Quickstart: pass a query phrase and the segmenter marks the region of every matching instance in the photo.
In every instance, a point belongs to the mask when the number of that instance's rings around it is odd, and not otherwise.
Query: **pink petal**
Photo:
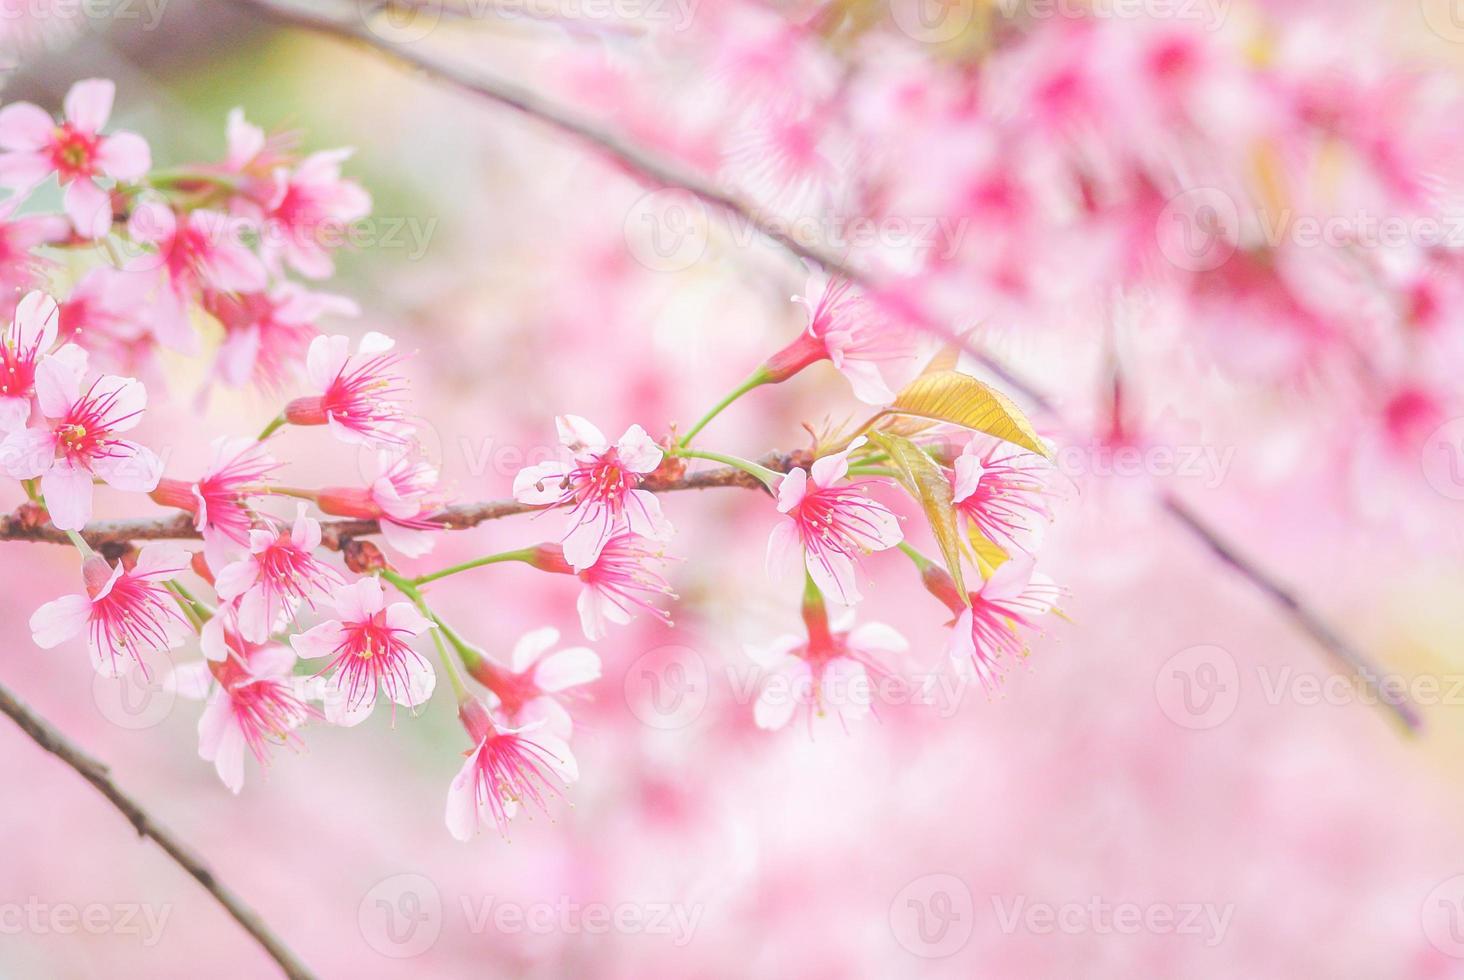
[[[554,693],[595,681],[601,676],[601,663],[599,657],[590,648],[576,647],[560,651],[542,660],[534,670],[534,683],[545,693]]]
[[[56,436],[51,429],[38,427],[12,431],[0,444],[0,464],[9,476],[15,479],[33,479],[45,473],[54,464]]]
[[[80,373],[69,359],[54,357],[43,358],[39,363],[35,372],[36,392],[41,413],[49,418],[60,418],[65,416],[74,402],[80,397]]]
[[[289,640],[292,648],[300,659],[317,659],[337,656],[339,646],[345,634],[345,628],[339,620],[328,620],[307,631],[290,636]]]
[[[562,464],[555,462],[547,462],[526,467],[518,471],[514,478],[513,492],[515,499],[522,503],[536,505],[551,504],[559,500],[563,493],[561,486],[568,469]]]
[[[146,175],[151,168],[151,157],[148,145],[142,137],[130,132],[118,132],[100,141],[97,162],[100,170],[107,176],[121,182],[136,182]]]
[[[9,151],[40,151],[50,146],[56,125],[51,115],[34,104],[18,101],[0,109],[0,148]]]
[[[779,483],[777,509],[782,513],[787,513],[793,509],[802,501],[807,491],[807,472],[801,468],[794,468],[784,476]]]
[[[654,471],[660,464],[664,454],[662,448],[654,442],[639,424],[634,424],[626,431],[617,444],[617,455],[623,466],[629,471],[642,474]]]
[[[53,167],[47,156],[27,151],[16,151],[0,155],[0,185],[14,190],[17,195],[25,194],[48,177],[53,171]]]
[[[470,841],[476,832],[478,821],[478,802],[476,792],[476,778],[479,754],[483,749],[481,743],[468,757],[450,784],[446,804],[445,821],[450,834],[459,841]]]
[[[535,664],[539,659],[559,641],[560,635],[559,631],[553,627],[546,626],[529,632],[521,637],[514,646],[510,658],[510,670],[516,674],[522,674]]]
[[[91,601],[84,595],[75,594],[62,597],[43,604],[30,618],[29,624],[35,644],[43,649],[50,649],[79,634],[87,627],[91,608]]]
[[[41,487],[52,522],[60,530],[81,530],[90,518],[92,511],[93,486],[91,472],[64,461],[59,461],[41,476]]]
[[[56,339],[59,315],[58,307],[54,299],[42,292],[33,290],[25,294],[17,305],[10,334],[20,349],[34,347],[43,353],[49,352]]]
[[[161,459],[151,449],[129,441],[119,440],[112,444],[111,454],[94,458],[91,462],[91,471],[115,489],[131,492],[149,493],[156,488],[161,478],[163,467]]]
[[[84,133],[95,134],[105,125],[111,113],[115,92],[114,82],[106,79],[86,79],[74,83],[64,100],[65,118],[78,130]]]
[[[63,208],[78,234],[84,238],[99,239],[105,236],[112,226],[113,214],[110,196],[89,178],[81,177],[68,184],[63,194]]]
[[[841,553],[825,550],[820,561],[812,552],[806,556],[805,567],[814,582],[825,595],[843,605],[854,605],[862,599],[856,581],[856,570],[853,561]]]
[[[599,453],[608,448],[608,443],[600,430],[587,420],[577,415],[562,415],[556,417],[556,426],[560,440],[567,447]]]
[[[613,530],[613,518],[608,508],[600,508],[574,526],[561,542],[565,560],[577,571],[592,567],[598,559]]]

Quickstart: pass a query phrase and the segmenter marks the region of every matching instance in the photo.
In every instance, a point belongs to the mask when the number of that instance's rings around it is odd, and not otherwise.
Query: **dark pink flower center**
[[[50,148],[51,160],[63,184],[81,177],[90,177],[95,173],[99,139],[98,135],[79,132],[69,123],[60,123],[54,131]]]

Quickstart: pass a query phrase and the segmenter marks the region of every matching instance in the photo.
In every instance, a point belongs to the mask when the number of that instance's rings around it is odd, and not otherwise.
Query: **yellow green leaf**
[[[1049,458],[1050,453],[1025,415],[1008,396],[976,379],[960,372],[947,370],[923,374],[899,392],[890,412],[958,425],[988,434]]]
[[[984,579],[989,579],[994,571],[1007,560],[1008,556],[1004,549],[981,533],[974,524],[968,523],[968,537],[977,567]]]
[[[871,431],[869,438],[886,453],[903,486],[920,504],[939,546],[947,568],[963,598],[967,596],[961,565],[961,545],[951,485],[944,472],[920,447],[903,436],[881,431]]]

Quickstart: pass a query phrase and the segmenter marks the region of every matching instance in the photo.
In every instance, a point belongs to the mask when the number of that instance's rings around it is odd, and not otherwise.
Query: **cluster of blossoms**
[[[48,179],[63,186],[64,224],[7,213],[0,237],[29,245],[32,260],[3,266],[17,300],[0,347],[0,464],[27,492],[27,520],[64,532],[81,554],[81,591],[44,604],[30,619],[36,645],[51,649],[84,633],[94,667],[109,678],[151,669],[161,654],[195,645],[198,658],[168,670],[164,681],[181,695],[206,701],[198,722],[199,752],[231,791],[241,791],[248,755],[265,764],[275,746],[297,746],[307,725],[360,725],[383,700],[413,716],[427,707],[445,675],[471,746],[447,796],[446,825],[462,840],[490,821],[503,831],[523,802],[542,808],[577,776],[570,701],[601,676],[601,658],[587,646],[562,646],[556,628],[533,630],[501,662],[463,637],[427,603],[430,582],[505,560],[578,579],[580,630],[592,641],[641,614],[669,626],[673,589],[659,569],[673,532],[656,495],[696,465],[718,462],[740,482],[767,491],[768,571],[802,597],[806,636],[778,638],[756,654],[769,674],[754,712],[758,725],[776,729],[803,703],[814,716],[861,717],[842,692],[870,671],[893,671],[907,644],[890,626],[828,621],[825,599],[851,611],[862,598],[863,557],[898,546],[908,553],[934,593],[956,613],[950,647],[954,666],[993,682],[1056,594],[1030,567],[1049,513],[1050,470],[1035,436],[1023,447],[970,432],[973,421],[900,405],[907,384],[981,384],[929,359],[921,336],[850,282],[815,274],[806,293],[807,326],[689,431],[655,437],[633,424],[613,443],[587,419],[567,414],[556,420],[565,457],[521,470],[512,486],[518,504],[563,518],[555,540],[408,577],[369,543],[327,537],[330,517],[373,523],[393,557],[422,558],[453,519],[436,467],[419,452],[407,408],[406,359],[387,335],[366,331],[358,341],[319,329],[322,317],[356,314],[354,304],[304,286],[333,272],[328,231],[365,215],[370,198],[340,170],[346,151],[308,154],[230,114],[225,160],[160,171],[140,136],[105,132],[113,86],[94,79],[72,88],[61,121],[26,103],[0,108],[0,177],[20,200]],[[173,475],[155,450],[125,436],[145,421],[149,382],[102,369],[153,371],[157,347],[213,357],[212,382],[254,386],[282,407],[258,436],[220,436],[202,473]],[[809,450],[759,462],[692,446],[698,433],[735,398],[829,360],[875,413],[855,431],[822,433]],[[87,541],[96,481],[187,515],[202,548]],[[371,474],[357,486],[286,486],[271,441],[284,427],[313,428],[372,459]],[[935,526],[966,529],[965,543],[938,564],[908,545],[894,499],[900,486],[925,508]],[[68,286],[49,254],[63,248],[90,261]],[[980,588],[962,591],[963,565],[984,575]]]

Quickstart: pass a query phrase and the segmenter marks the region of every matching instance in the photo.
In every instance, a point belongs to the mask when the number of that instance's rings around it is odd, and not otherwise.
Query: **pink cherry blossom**
[[[151,496],[159,504],[184,510],[194,515],[196,529],[201,533],[205,547],[204,553],[210,568],[221,569],[227,564],[231,550],[250,546],[250,532],[255,524],[254,513],[246,500],[250,494],[260,492],[264,483],[280,466],[254,439],[221,437],[212,443],[212,460],[200,478],[193,482],[168,478],[160,479]]]
[[[822,592],[845,606],[856,604],[861,596],[854,577],[860,555],[893,547],[904,540],[898,519],[887,507],[869,498],[866,489],[877,481],[842,484],[848,472],[848,455],[864,443],[862,438],[854,441],[846,450],[816,459],[809,472],[800,467],[792,469],[781,481],[778,488],[778,510],[785,516],[774,529],[769,541],[768,565],[771,572],[793,565],[792,557],[800,552],[808,573]]]
[[[182,696],[196,700],[208,698],[198,724],[200,758],[213,763],[224,786],[237,795],[244,783],[244,756],[247,748],[261,766],[268,765],[272,745],[281,745],[299,748],[302,744],[295,730],[320,714],[306,703],[307,678],[294,676],[295,653],[276,644],[255,645],[234,633],[220,631],[216,639],[227,647],[227,656],[180,666],[170,676],[170,685]]]
[[[106,235],[112,226],[113,212],[109,194],[96,180],[103,177],[126,183],[140,180],[152,166],[147,142],[132,132],[118,132],[106,137],[100,133],[110,116],[115,92],[112,81],[92,78],[74,84],[64,99],[65,118],[57,124],[47,112],[28,102],[11,103],[0,111],[0,184],[24,195],[51,174],[56,174],[63,188],[63,206],[78,235],[95,240]]]
[[[261,248],[273,271],[278,275],[286,264],[307,278],[318,279],[330,276],[335,271],[329,246],[342,240],[347,226],[370,213],[371,197],[356,181],[340,177],[341,164],[353,153],[348,148],[309,154],[293,171],[283,167],[275,169],[273,191],[265,206],[266,217]]]
[[[113,567],[98,555],[89,556],[83,564],[84,593],[65,596],[42,605],[29,620],[35,644],[48,650],[86,630],[92,665],[104,676],[120,676],[136,663],[146,675],[145,652],[176,649],[191,629],[165,584],[189,568],[189,553],[176,545],[154,542],[143,546],[130,570],[120,562]]]
[[[395,371],[403,357],[390,353],[395,341],[377,332],[369,332],[361,339],[356,354],[351,355],[349,338],[341,335],[319,336],[312,341],[307,352],[306,366],[309,382],[321,394],[293,399],[286,407],[285,417],[293,426],[327,425],[337,438],[349,444],[382,445],[402,445],[410,429],[401,402],[405,392],[405,382]]]
[[[291,529],[264,530],[256,528],[249,531],[249,555],[225,566],[217,573],[215,587],[221,600],[237,603],[240,631],[244,638],[255,643],[264,643],[271,633],[294,615],[302,603],[312,604],[344,582],[339,574],[312,554],[322,541],[319,522],[307,516],[306,505],[301,502]]]
[[[65,217],[43,214],[14,215],[23,202],[19,195],[13,195],[0,203],[0,290],[6,296],[35,285],[48,268],[54,265],[52,261],[33,251],[36,247],[60,242],[70,235],[70,225]]]
[[[154,300],[150,278],[99,265],[83,275],[59,307],[59,339],[84,346],[91,356],[90,363],[99,369],[104,365],[111,369],[129,374],[154,370],[157,337],[155,333]]]
[[[597,428],[580,416],[566,415],[556,418],[561,442],[574,453],[572,463],[548,462],[524,468],[514,479],[514,495],[522,503],[571,507],[569,527],[562,540],[565,557],[576,570],[593,565],[617,528],[626,527],[635,534],[658,540],[668,539],[672,532],[653,493],[639,488],[645,476],[658,468],[664,452],[639,425],[632,425],[613,446]]]
[[[586,639],[597,640],[604,637],[607,623],[626,626],[638,611],[649,615],[666,625],[671,625],[671,615],[655,603],[662,598],[675,598],[676,594],[668,582],[651,567],[651,563],[662,558],[657,543],[622,530],[612,535],[593,565],[577,571],[566,561],[559,545],[539,545],[530,563],[541,570],[576,575],[583,585],[577,604],[582,629]]]
[[[969,594],[970,607],[962,603],[947,575],[943,587],[931,588],[956,615],[947,653],[959,669],[971,669],[989,692],[994,690],[1006,668],[1026,651],[1021,631],[1037,631],[1036,619],[1052,611],[1061,591],[1048,577],[1034,571],[1034,563],[1029,557],[1009,559],[999,566],[980,588]]]
[[[919,332],[900,321],[848,281],[816,273],[810,277],[805,296],[794,298],[808,310],[809,322],[804,333],[768,361],[764,368],[770,381],[781,382],[820,360],[830,360],[849,382],[856,397],[869,404],[882,405],[894,401],[897,386],[913,377],[925,344]]]
[[[953,495],[958,513],[986,538],[1001,546],[1030,553],[1040,544],[1042,532],[1051,516],[1045,498],[1049,493],[1050,465],[1036,454],[979,437],[972,439],[954,463]]]
[[[81,388],[81,369],[74,359],[53,356],[42,359],[36,370],[36,395],[43,424],[11,433],[0,446],[0,456],[11,476],[20,479],[39,478],[53,524],[63,530],[80,530],[91,517],[94,476],[123,491],[152,492],[161,476],[161,462],[151,450],[118,436],[139,424],[147,400],[144,385],[132,378],[102,376]]]
[[[58,310],[55,301],[43,293],[32,291],[21,298],[11,321],[0,340],[0,431],[8,432],[24,427],[28,421],[35,392],[35,374],[39,361],[54,346],[58,333]]]
[[[469,841],[479,826],[491,818],[502,835],[507,835],[508,825],[521,803],[528,802],[546,811],[546,794],[559,795],[554,782],[569,785],[578,779],[578,766],[566,742],[541,727],[516,729],[497,725],[481,702],[472,699],[459,705],[459,717],[475,744],[447,791],[446,824],[454,839]]]
[[[437,678],[430,663],[411,646],[410,640],[435,626],[409,602],[386,603],[379,578],[368,576],[335,590],[330,600],[339,615],[289,639],[301,659],[332,658],[322,672],[333,671],[325,685],[326,718],[333,723],[351,726],[363,721],[374,709],[379,691],[396,704],[415,709],[430,698]]]
[[[141,256],[126,265],[126,270],[142,276],[155,269],[162,278],[154,309],[154,332],[161,343],[187,354],[197,350],[197,337],[190,320],[190,309],[205,289],[243,293],[264,290],[268,274],[260,260],[244,241],[249,222],[220,212],[203,209],[194,210],[181,218],[169,205],[153,198],[138,203],[129,219],[129,233],[136,242],[154,247],[155,254]]]
[[[319,334],[316,323],[323,316],[356,316],[360,310],[352,300],[331,294],[311,292],[291,283],[282,283],[267,292],[234,293],[209,290],[203,296],[203,306],[224,326],[225,338],[217,353],[215,372],[225,384],[238,388],[250,383],[271,392],[281,389],[299,373],[309,346]]]
[[[759,729],[776,730],[785,726],[800,706],[808,707],[810,725],[815,717],[833,716],[845,725],[870,716],[873,696],[870,668],[882,674],[887,670],[879,659],[886,654],[905,654],[909,643],[892,627],[874,621],[854,626],[852,612],[830,625],[821,608],[813,616],[805,606],[806,634],[786,634],[764,644],[746,644],[744,648],[749,658],[767,673],[754,706],[754,719]]]
[[[327,487],[319,491],[316,501],[323,513],[345,517],[379,520],[384,540],[396,551],[408,557],[419,557],[430,552],[435,542],[435,533],[443,529],[443,524],[430,518],[444,505],[437,468],[404,448],[393,448],[379,451],[372,462],[374,471],[366,488]]]
[[[469,664],[471,674],[493,693],[498,710],[513,728],[538,730],[539,725],[548,733],[565,740],[571,736],[574,723],[560,700],[565,692],[597,680],[602,673],[599,656],[586,647],[571,647],[550,652],[559,642],[560,632],[552,627],[544,627],[523,635],[514,646],[508,667],[504,668],[485,657]]]

